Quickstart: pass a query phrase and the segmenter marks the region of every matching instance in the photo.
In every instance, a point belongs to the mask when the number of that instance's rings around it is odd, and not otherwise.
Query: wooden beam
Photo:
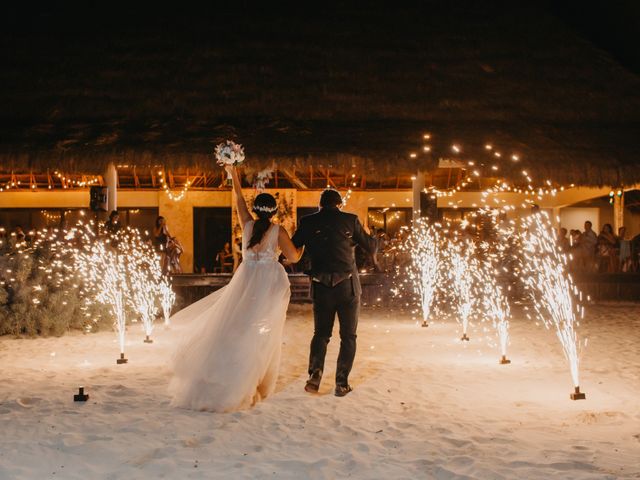
[[[331,186],[337,189],[336,185],[335,184],[332,180],[330,176],[330,171],[327,167],[326,172],[326,176],[327,186]]]
[[[281,171],[289,180],[292,184],[301,189],[309,189],[309,187],[301,180],[296,176],[295,172],[295,168],[293,172],[292,172],[285,168],[284,167]]]

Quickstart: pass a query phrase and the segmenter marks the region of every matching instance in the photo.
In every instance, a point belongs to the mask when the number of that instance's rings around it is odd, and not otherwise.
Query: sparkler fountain
[[[474,278],[478,265],[477,259],[474,257],[475,249],[474,243],[469,240],[460,242],[449,241],[447,245],[446,254],[446,258],[449,263],[449,277],[451,281],[451,289],[457,303],[457,307],[458,316],[463,328],[463,334],[460,341],[469,341],[468,332],[469,319],[472,313],[475,302],[473,287]]]
[[[576,329],[584,315],[584,308],[581,304],[581,293],[574,284],[571,275],[567,273],[567,256],[558,249],[554,235],[554,231],[548,216],[545,212],[539,212],[524,219],[523,248],[524,255],[522,260],[523,280],[530,293],[537,315],[548,329],[553,327],[560,342],[565,356],[569,364],[574,390],[570,396],[571,400],[586,399],[585,394],[580,391],[579,380],[579,360],[581,347],[587,344],[579,341]]]
[[[511,362],[506,356],[509,339],[509,323],[510,309],[508,301],[503,292],[502,287],[498,284],[496,276],[497,272],[493,264],[493,258],[486,258],[482,266],[483,276],[480,280],[482,287],[482,302],[484,309],[486,315],[490,318],[498,336],[501,355],[499,364],[510,364]]]
[[[160,300],[161,307],[163,314],[165,327],[170,324],[170,318],[171,310],[174,304],[176,299],[176,295],[172,288],[170,283],[166,278],[162,278],[162,279],[158,285]]]
[[[129,304],[140,316],[145,333],[144,343],[153,343],[151,336],[153,330],[155,317],[157,313],[156,296],[159,292],[158,285],[162,278],[159,265],[160,261],[153,248],[142,240],[138,231],[133,229],[127,229],[123,234],[118,236],[118,248],[122,254],[126,254],[128,259],[127,266],[127,280],[131,294],[128,297]]]
[[[422,313],[422,326],[427,327],[436,290],[439,281],[440,255],[439,236],[437,228],[427,223],[426,219],[419,219],[415,224],[411,237],[409,239],[409,248],[411,253],[412,265],[410,272],[410,278],[414,286],[416,293],[419,294]]]
[[[110,306],[112,312],[115,318],[114,325],[118,335],[120,354],[117,364],[127,363],[124,353],[126,329],[126,313],[125,308],[127,301],[128,290],[127,285],[127,260],[125,255],[119,254],[112,248],[107,248],[103,242],[97,241],[77,251],[74,257],[77,270],[94,288],[96,301]]]

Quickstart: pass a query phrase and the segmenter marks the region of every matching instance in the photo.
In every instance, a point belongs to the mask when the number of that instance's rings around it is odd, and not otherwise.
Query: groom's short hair
[[[341,206],[343,202],[340,194],[337,190],[330,188],[326,188],[322,193],[320,199],[320,207],[324,208],[327,207],[329,208]]]

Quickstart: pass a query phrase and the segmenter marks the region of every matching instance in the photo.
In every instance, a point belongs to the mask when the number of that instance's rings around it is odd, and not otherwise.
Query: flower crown
[[[252,210],[266,213],[272,213],[276,211],[277,210],[277,206],[272,207],[264,206],[254,206]]]

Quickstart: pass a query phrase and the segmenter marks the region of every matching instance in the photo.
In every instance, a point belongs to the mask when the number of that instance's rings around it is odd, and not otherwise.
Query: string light
[[[179,193],[174,193],[169,187],[167,183],[164,178],[164,173],[161,169],[158,172],[159,177],[159,181],[161,185],[163,190],[172,201],[181,201],[185,197],[188,190],[192,182],[188,178],[183,187],[177,192]]]
[[[571,184],[569,187],[561,185],[555,186],[549,179],[544,182],[549,188],[544,188],[533,186],[533,180],[526,170],[522,170],[522,174],[527,183],[524,190],[516,185],[512,185],[501,179],[496,182],[496,184],[484,189],[481,193],[484,195],[508,192],[517,193],[527,195],[533,195],[539,200],[546,196],[556,196],[559,191],[564,191],[568,188],[574,188],[576,184]],[[469,175],[460,178],[455,185],[444,189],[433,188],[432,192],[438,197],[443,197],[450,196],[473,183]],[[494,144],[486,143],[483,148],[488,152],[491,152],[494,161],[502,158],[503,154],[495,149]],[[520,155],[514,153],[507,157],[513,162],[519,162],[521,159]],[[462,151],[462,146],[454,143],[451,147],[452,151],[457,154]],[[470,174],[476,177],[476,182],[480,181],[481,174],[480,170],[476,169]],[[500,166],[494,163],[489,167],[492,172],[500,171]],[[476,166],[476,161],[472,160],[468,160],[467,165],[471,167]],[[523,202],[523,206],[530,206],[533,200],[527,199]],[[423,146],[424,152],[431,152],[431,146]],[[410,158],[417,158],[418,154],[412,151]],[[480,166],[485,166],[481,162]]]

